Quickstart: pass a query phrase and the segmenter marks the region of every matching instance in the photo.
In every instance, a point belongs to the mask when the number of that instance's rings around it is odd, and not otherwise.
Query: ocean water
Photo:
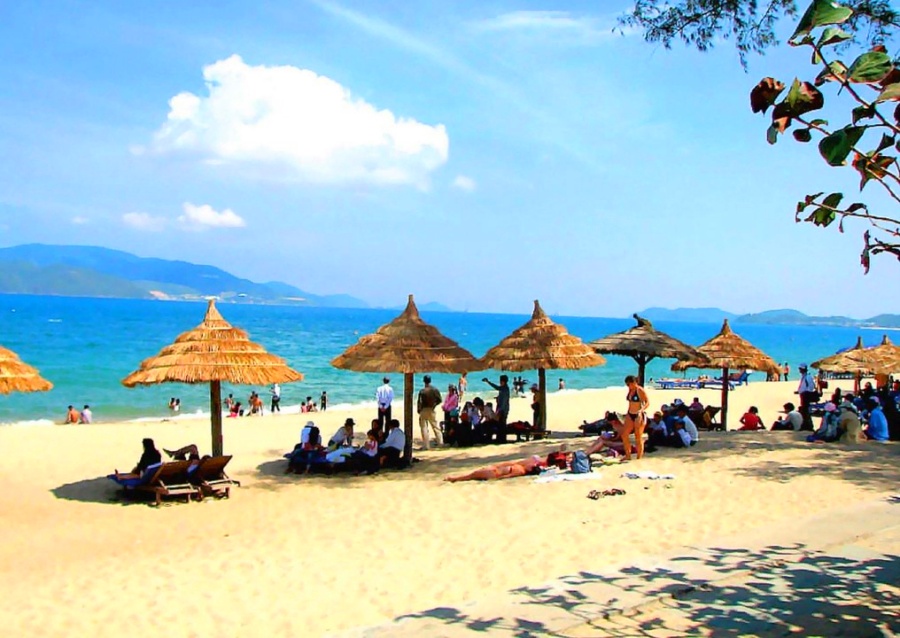
[[[201,323],[206,304],[179,302],[0,295],[0,344],[14,351],[55,385],[50,392],[0,396],[0,424],[46,424],[63,421],[67,406],[90,404],[96,421],[168,418],[170,397],[181,398],[182,414],[208,413],[208,385],[167,384],[131,389],[121,386],[121,380],[181,333]],[[382,375],[358,373],[332,368],[330,361],[363,336],[399,315],[398,310],[314,308],[220,304],[218,308],[228,322],[249,332],[249,337],[305,375],[304,381],[282,386],[282,410],[295,410],[308,395],[317,399],[326,389],[331,408],[372,402]],[[835,327],[736,325],[735,331],[778,361],[789,361],[794,379],[798,363],[812,361],[854,344],[860,333],[867,344],[877,344],[882,333]],[[423,319],[479,357],[531,316],[501,314],[422,312]],[[625,375],[636,373],[636,364],[629,357],[607,356],[607,365],[579,371],[547,371],[548,388],[554,391],[561,376],[568,390],[620,386]],[[587,341],[632,327],[633,319],[552,317],[571,333]],[[654,326],[694,346],[717,334],[720,324],[660,322]],[[230,393],[244,402],[253,388],[268,398],[267,387],[224,386],[223,397]],[[648,377],[677,376],[669,370],[672,360],[653,360],[648,366]],[[484,375],[496,380],[497,372],[469,373],[469,392],[490,392],[481,379]],[[432,375],[442,391],[457,375]],[[389,374],[397,396],[402,395],[403,375]],[[538,380],[536,371],[522,373],[529,383]],[[750,380],[764,380],[764,374],[753,373]]]

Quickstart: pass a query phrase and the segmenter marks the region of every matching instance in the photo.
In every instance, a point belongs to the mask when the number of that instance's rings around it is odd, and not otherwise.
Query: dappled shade
[[[458,373],[479,370],[484,366],[472,354],[444,335],[435,327],[423,321],[415,304],[413,295],[409,295],[407,306],[400,315],[374,332],[363,337],[330,362],[336,368],[360,372],[387,373],[391,372],[404,374],[404,429],[406,436],[405,456],[409,461],[412,451],[413,425],[412,421],[413,377],[415,373],[439,372],[444,373]]]
[[[720,333],[697,348],[703,357],[676,362],[672,366],[672,370],[681,371],[691,368],[710,369],[722,369],[722,401],[721,426],[727,429],[728,377],[729,370],[756,370],[771,373],[780,373],[780,366],[770,357],[732,331],[728,319],[725,319]]]
[[[579,338],[568,333],[565,327],[552,321],[545,313],[536,299],[531,319],[489,350],[481,359],[484,367],[507,371],[515,371],[538,370],[541,414],[541,426],[546,428],[546,389],[545,370],[576,370],[605,364],[606,360],[593,349]]]
[[[204,320],[197,327],[178,336],[172,344],[163,348],[158,355],[145,359],[137,370],[121,381],[127,387],[173,382],[188,383],[210,383],[210,402],[213,436],[213,455],[222,455],[221,418],[221,382],[249,385],[263,385],[301,381],[304,375],[289,367],[284,359],[268,353],[263,347],[250,341],[247,332],[228,323],[216,309],[214,300],[209,300]]]
[[[12,392],[26,392],[47,391],[53,387],[52,383],[42,378],[37,369],[25,363],[12,351],[0,346],[0,394],[8,394]]]
[[[701,360],[705,357],[695,348],[669,335],[654,328],[651,321],[634,314],[637,325],[626,330],[589,342],[589,346],[599,353],[620,355],[632,357],[637,363],[639,368],[638,373],[640,385],[644,385],[646,364],[654,358],[674,358],[680,360]]]

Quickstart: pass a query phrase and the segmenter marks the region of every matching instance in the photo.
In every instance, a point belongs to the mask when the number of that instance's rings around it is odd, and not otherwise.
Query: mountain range
[[[191,300],[212,296],[227,300],[251,303],[274,303],[329,307],[368,308],[369,303],[345,294],[317,295],[283,282],[258,283],[238,277],[219,268],[181,261],[139,257],[129,253],[101,247],[30,244],[0,249],[0,293],[68,296]]]
[[[865,319],[856,319],[844,316],[811,316],[795,309],[779,309],[740,315],[717,308],[683,308],[671,309],[651,307],[637,314],[652,321],[720,323],[726,318],[732,323],[785,325],[815,325],[826,326],[900,328],[900,315],[882,314]]]

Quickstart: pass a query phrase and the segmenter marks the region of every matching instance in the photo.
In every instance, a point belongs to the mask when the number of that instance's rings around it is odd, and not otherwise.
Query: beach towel
[[[665,474],[661,475],[651,471],[642,471],[638,472],[625,472],[620,476],[631,479],[665,480],[676,479],[675,475],[671,474]]]
[[[598,472],[574,473],[568,472],[560,472],[556,473],[550,472],[545,472],[534,479],[534,483],[546,483],[572,481],[594,480],[602,477],[602,474]]]

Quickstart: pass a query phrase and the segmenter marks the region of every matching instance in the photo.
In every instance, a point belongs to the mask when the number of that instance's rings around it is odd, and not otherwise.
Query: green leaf
[[[818,42],[818,47],[823,47],[840,43],[841,42],[852,38],[852,36],[838,27],[829,27],[824,30]]]
[[[821,204],[823,206],[827,207],[836,208],[839,204],[843,197],[843,193],[832,193],[825,197]]]
[[[806,128],[807,129],[798,129],[793,132],[793,136],[796,141],[803,143],[807,143],[811,141],[811,134],[810,129]]]
[[[852,109],[852,124],[857,124],[857,122],[863,119],[869,119],[875,116],[876,111],[874,107],[870,105],[871,106],[858,106]]]
[[[847,67],[841,61],[837,60],[829,63],[828,68],[821,71],[818,75],[814,82],[815,86],[820,86],[829,81],[840,81],[846,77]]]
[[[875,101],[876,103],[890,101],[900,101],[900,84],[896,83],[887,86],[883,89]]]
[[[773,123],[767,130],[767,139],[768,143],[773,145],[777,142],[779,130]]]
[[[853,11],[846,7],[841,6],[836,2],[829,0],[814,0],[810,5],[802,17],[795,32],[790,39],[792,41],[799,37],[810,33],[811,30],[817,27],[826,25],[842,23],[846,21],[853,15]]]
[[[820,207],[815,210],[807,219],[807,221],[812,221],[815,225],[827,227],[835,220],[836,216],[834,211]]]
[[[888,75],[893,68],[890,56],[885,53],[878,51],[870,51],[859,56],[853,63],[848,71],[847,79],[852,82],[859,83],[870,83],[879,81]]]
[[[842,166],[853,147],[863,135],[865,128],[861,127],[849,126],[833,132],[821,140],[819,144],[820,153],[827,163],[832,166]]]
[[[789,108],[786,114],[795,118],[803,114],[813,110],[818,110],[824,106],[824,98],[820,91],[808,82],[800,82],[799,79],[795,79],[785,100]]]

